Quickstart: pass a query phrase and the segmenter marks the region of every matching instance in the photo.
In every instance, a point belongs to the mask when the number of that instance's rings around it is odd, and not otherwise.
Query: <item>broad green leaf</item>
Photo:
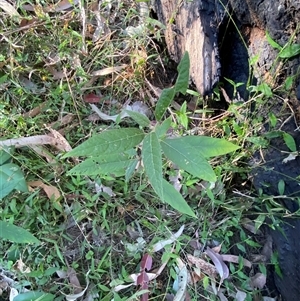
[[[169,118],[165,119],[161,124],[157,124],[154,130],[156,133],[159,139],[161,139],[165,137],[167,133],[167,132],[171,127],[172,120],[170,116]]]
[[[281,58],[287,58],[287,59],[291,58],[300,54],[300,44],[291,44],[286,46],[280,51],[279,56]]]
[[[101,133],[90,138],[86,141],[63,156],[63,158],[74,156],[85,156],[94,157],[101,156],[105,154],[109,155],[123,152],[136,146],[143,140],[144,134],[140,129],[132,128],[123,128],[119,129],[115,129],[107,130]]]
[[[156,193],[161,197],[163,193],[162,182],[163,178],[162,173],[162,158],[161,147],[159,141],[155,132],[151,132],[145,137],[143,141],[142,152],[142,159],[146,174],[148,178],[151,185]]]
[[[97,175],[102,175],[115,174],[115,172],[118,176],[125,175],[126,170],[128,167],[134,160],[128,158],[128,155],[120,154],[97,157],[88,158],[84,161],[73,168],[67,173],[70,175],[90,175],[88,176]]]
[[[138,163],[138,160],[136,159],[132,160],[130,161],[132,161],[127,167],[125,173],[125,181],[128,182],[132,176]]]
[[[162,181],[163,193],[161,197],[161,200],[165,202],[178,211],[183,214],[186,214],[192,217],[196,217],[195,213],[193,211],[179,192],[169,183],[164,179]]]
[[[8,240],[15,243],[29,243],[40,244],[40,241],[36,238],[29,232],[26,230],[22,228],[9,223],[8,222],[0,221],[0,238],[3,239]]]
[[[185,170],[195,176],[208,181],[215,182],[216,180],[216,176],[212,168],[205,157],[200,153],[199,149],[196,148],[189,144],[184,142],[182,138],[177,138],[175,139],[166,139],[165,141],[161,141],[161,145],[164,153],[166,157],[176,164],[182,169]]]
[[[177,68],[178,72],[178,76],[175,85],[175,93],[180,92],[185,95],[188,87],[189,81],[190,60],[188,52],[186,51],[183,56]]]
[[[27,192],[28,188],[23,174],[19,167],[19,166],[16,165],[12,163],[9,163],[2,165],[0,171],[0,199],[4,198],[7,195],[13,190],[15,189],[20,191]]]
[[[39,291],[32,291],[28,292],[22,293],[14,297],[13,301],[53,301],[55,297],[54,295],[47,293]]]
[[[183,144],[191,146],[201,153],[201,155],[205,158],[209,158],[226,154],[234,151],[240,148],[240,147],[233,144],[234,143],[229,142],[224,139],[214,138],[206,136],[185,136],[183,137],[171,139],[167,139],[167,141],[171,141],[170,143],[176,147],[176,145]]]
[[[155,117],[157,121],[160,121],[162,117],[173,100],[175,95],[175,88],[173,87],[166,89],[163,90],[159,99],[156,105],[155,112]]]
[[[293,136],[287,133],[283,133],[283,138],[287,147],[293,152],[296,152],[297,150],[296,144],[294,139]]]
[[[284,85],[286,91],[287,89],[287,91],[291,89],[293,85],[294,79],[292,76],[288,76],[285,80]]]
[[[282,47],[276,42],[272,39],[268,32],[266,32],[266,37],[269,44],[275,49],[282,50]]]
[[[138,112],[133,111],[129,110],[125,110],[126,113],[137,123],[142,127],[148,127],[150,123],[150,121],[147,116]]]
[[[260,84],[258,87],[257,85],[257,90],[265,95],[265,96],[270,97],[273,95],[272,91],[268,84],[267,83],[264,83]]]
[[[10,152],[11,151],[7,148],[0,148],[0,166],[7,162],[11,157]]]
[[[277,123],[277,119],[276,115],[272,112],[270,112],[269,115],[269,119],[272,127],[274,128],[275,127]]]

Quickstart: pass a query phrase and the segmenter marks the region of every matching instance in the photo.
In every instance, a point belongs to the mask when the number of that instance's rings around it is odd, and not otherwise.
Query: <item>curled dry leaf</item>
[[[240,257],[235,255],[225,254],[221,254],[220,256],[222,257],[223,261],[235,263],[239,263]],[[253,267],[252,266],[251,262],[246,259],[242,258],[240,259],[243,261],[243,265],[249,268]]]
[[[33,117],[37,116],[45,107],[46,106],[48,101],[46,101],[42,103],[36,107],[29,111],[23,114],[23,116],[24,118]]]
[[[246,299],[247,295],[245,292],[239,290],[238,289],[235,297],[236,301],[244,301]]]
[[[145,254],[142,259],[141,262],[141,269],[143,270],[147,270],[149,271],[152,267],[152,261],[153,261],[151,256],[149,254]]]
[[[124,69],[129,65],[125,64],[122,64],[124,65],[109,67],[105,68],[95,71],[93,71],[91,75],[94,76],[103,76],[111,74],[122,71]]]
[[[5,0],[0,0],[0,8],[12,17],[16,17],[20,18],[20,16],[16,9],[7,1]]]
[[[90,94],[86,94],[83,98],[84,101],[88,103],[99,103],[101,101],[101,97],[93,93],[88,93]]]
[[[15,288],[11,288],[10,291],[9,297],[9,301],[13,301],[15,297],[19,294],[17,290]]]
[[[30,268],[26,266],[24,262],[23,262],[21,258],[18,260],[17,260],[13,266],[13,269],[23,274],[25,273],[29,273],[31,272]]]
[[[78,294],[82,292],[82,288],[79,281],[76,273],[74,269],[72,268],[68,268],[67,275],[69,279],[69,283],[70,283],[73,289],[74,293],[74,294]]]
[[[48,129],[51,133],[51,135],[55,138],[56,142],[56,146],[60,145],[59,146],[59,148],[64,151],[68,152],[68,151],[72,150],[72,148],[66,139],[57,131],[51,128],[48,128]]]
[[[261,273],[258,273],[256,274],[252,277],[251,278],[250,283],[251,287],[261,289],[265,286],[266,282],[266,277],[265,275]]]
[[[229,270],[227,266],[224,262],[221,255],[217,253],[215,253],[212,249],[208,248],[207,249],[205,252],[210,258],[213,262],[221,278],[221,282],[229,276]]]
[[[59,2],[55,5],[54,10],[57,12],[63,11],[68,9],[71,8],[79,3],[79,0],[63,0]]]
[[[189,254],[187,254],[187,258],[190,263],[194,265],[198,268],[204,273],[212,278],[216,278],[217,276],[217,271],[215,266],[206,261],[202,259]]]
[[[173,301],[184,301],[186,296],[186,292],[188,280],[188,272],[186,266],[184,266],[180,271],[178,275],[178,289],[174,298]]]
[[[56,201],[61,195],[59,191],[56,187],[50,185],[46,185],[46,184],[39,180],[40,181],[34,181],[28,182],[28,185],[32,187],[39,187],[43,189],[49,199],[51,199],[53,196]]]
[[[171,244],[177,240],[181,235],[184,229],[184,225],[182,225],[178,231],[174,234],[172,234],[170,238],[166,240],[162,240],[153,245],[151,253],[152,252],[157,252],[164,248],[167,245]]]

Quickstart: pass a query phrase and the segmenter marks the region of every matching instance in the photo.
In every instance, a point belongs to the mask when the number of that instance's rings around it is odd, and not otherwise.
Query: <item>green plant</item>
[[[111,174],[119,176],[124,176],[128,182],[136,168],[138,162],[141,158],[145,173],[153,189],[160,199],[162,201],[167,203],[180,212],[195,217],[195,215],[193,211],[180,194],[163,176],[163,166],[164,162],[162,154],[168,159],[184,170],[196,177],[207,181],[214,182],[218,179],[208,161],[209,158],[226,154],[233,151],[237,150],[239,147],[223,139],[214,138],[203,136],[167,137],[167,132],[171,127],[171,119],[167,118],[162,122],[157,124],[150,132],[143,129],[133,128],[128,128],[110,129],[92,137],[63,156],[64,158],[71,157],[83,156],[88,158],[68,172],[71,175],[105,176]],[[177,92],[185,94],[188,86],[189,74],[189,56],[186,52],[178,66],[178,77],[174,86],[163,90],[156,106],[155,111],[155,116],[158,122],[161,120],[174,98]],[[134,113],[131,117],[139,124],[141,128],[144,128],[151,123],[145,116],[139,113]],[[135,148],[141,143],[141,156],[139,156]]]
[[[12,149],[6,149],[2,148],[4,149],[0,149],[0,168],[1,166],[0,173],[0,199],[2,199],[14,190],[18,190],[23,192],[27,192],[28,188],[22,171],[21,170],[19,166],[11,162],[11,155]]]

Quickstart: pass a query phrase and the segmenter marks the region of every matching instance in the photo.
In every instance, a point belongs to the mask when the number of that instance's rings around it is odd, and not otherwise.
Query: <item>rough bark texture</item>
[[[271,37],[283,47],[293,35],[293,43],[300,43],[299,27],[300,21],[300,1],[292,0],[229,0],[230,6],[225,10],[231,14],[224,17],[224,9],[218,0],[196,0],[192,1],[170,0],[155,0],[155,6],[159,20],[166,25],[166,41],[170,55],[178,63],[184,51],[188,50],[191,58],[191,77],[200,93],[205,94],[209,93],[220,76],[220,61],[222,68],[222,75],[231,79],[236,83],[241,82],[246,83],[249,77],[249,69],[248,60],[258,54],[258,60],[252,67],[257,82],[263,81],[268,83],[272,86],[275,77],[277,83],[282,83],[287,76],[299,74],[300,55],[286,61],[283,68],[277,59],[278,50],[273,49],[267,41],[265,33],[267,30]],[[255,160],[263,163],[253,168],[253,181],[255,188],[263,190],[265,194],[278,195],[278,181],[285,180],[285,195],[295,197],[294,200],[283,198],[277,200],[290,211],[295,212],[300,208],[296,197],[300,197],[300,183],[298,179],[300,175],[300,157],[284,164],[283,159],[288,156],[282,151],[289,151],[282,138],[271,139],[271,146],[264,151],[263,155],[257,153]],[[284,301],[298,301],[300,297],[300,219],[285,218],[283,227],[284,235],[279,231],[271,231],[274,244],[274,250],[278,250],[278,257],[283,277],[275,276],[275,281]],[[288,116],[280,115],[285,104],[275,97],[273,101],[274,113],[279,119],[285,122],[281,130],[293,135],[299,149],[300,141],[300,135],[293,118],[287,120]],[[300,83],[299,76],[294,87],[295,95],[300,101]],[[247,92],[245,86],[238,88],[242,97],[247,98]],[[299,103],[294,103],[295,109],[299,111]],[[239,37],[241,32],[245,41]],[[236,24],[239,28],[239,34],[236,29]],[[220,47],[220,59],[218,47]]]
[[[222,16],[222,7],[218,1],[208,1],[196,0],[192,1],[174,0],[156,0],[154,7],[160,21],[166,26],[165,35],[166,42],[170,56],[174,61],[179,62],[184,52],[188,51],[190,56],[191,66],[190,70],[191,78],[195,84],[199,92],[203,95],[210,93],[213,86],[218,82],[220,74],[220,67],[218,45],[218,23]]]

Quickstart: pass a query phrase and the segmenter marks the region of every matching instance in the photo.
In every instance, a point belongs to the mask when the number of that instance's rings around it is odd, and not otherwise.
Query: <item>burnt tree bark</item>
[[[192,1],[178,0],[154,0],[154,6],[159,19],[166,27],[165,34],[166,42],[170,56],[178,63],[184,52],[189,51],[191,62],[191,78],[202,95],[209,94],[221,76],[229,77],[235,82],[246,82],[249,77],[249,59],[258,54],[258,58],[251,68],[257,82],[268,82],[271,87],[276,79],[277,85],[281,84],[287,76],[295,76],[296,80],[293,87],[295,93],[291,97],[296,108],[300,112],[299,106],[295,94],[300,101],[300,59],[299,55],[285,61],[284,68],[280,64],[280,60],[276,60],[279,51],[272,48],[266,40],[266,30],[279,45],[283,46],[293,37],[292,42],[300,44],[300,1],[290,0],[227,0],[196,0]],[[253,168],[253,183],[255,187],[270,195],[278,195],[278,181],[285,180],[285,195],[295,198],[280,200],[285,207],[292,212],[299,210],[300,184],[300,157],[284,164],[284,151],[288,151],[282,138],[271,139],[270,147],[263,152],[263,156],[256,154],[256,161],[265,163]],[[284,301],[298,301],[300,294],[300,219],[287,218],[283,220],[284,224],[282,227],[284,234],[279,231],[270,231],[273,238],[273,247],[278,253],[278,257],[283,278],[275,274],[275,281]],[[283,124],[282,130],[293,135],[299,151],[300,141],[300,135],[293,117]],[[284,104],[274,97],[272,101],[275,115],[282,111]],[[228,23],[234,24],[231,28],[227,27]],[[220,53],[218,48],[222,43]],[[244,92],[241,87],[239,93]],[[245,93],[241,97],[248,97]],[[242,33],[244,40],[240,39]]]
[[[224,14],[224,11],[219,1],[207,1],[197,0],[191,1],[177,0],[155,0],[154,7],[159,19],[165,26],[165,39],[170,56],[175,62],[179,62],[184,52],[189,51],[191,66],[190,72],[191,78],[200,93],[203,95],[210,93],[213,86],[218,82],[220,74],[220,65],[218,45],[218,27]]]

